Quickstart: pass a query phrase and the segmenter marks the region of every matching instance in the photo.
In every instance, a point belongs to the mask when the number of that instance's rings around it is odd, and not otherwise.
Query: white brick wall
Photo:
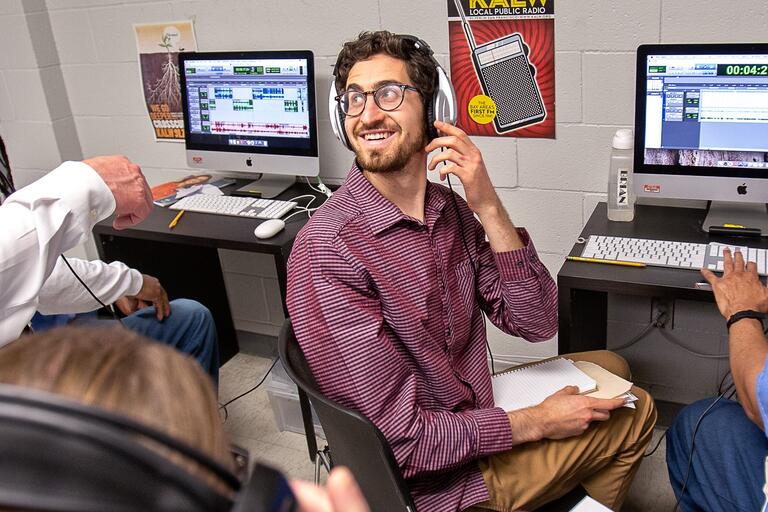
[[[417,34],[429,42],[442,63],[448,62],[446,0],[382,0],[325,2],[242,0],[5,0],[0,3],[0,28],[7,51],[0,52],[0,128],[9,145],[20,181],[28,181],[54,166],[66,153],[125,153],[142,165],[152,184],[187,174],[182,144],[155,143],[147,120],[139,82],[132,23],[193,19],[200,51],[255,49],[312,49],[315,53],[322,177],[337,183],[347,172],[352,156],[333,139],[325,106],[332,64],[341,43],[363,30],[380,28]],[[527,226],[545,263],[554,274],[597,201],[604,200],[610,139],[614,129],[633,125],[634,51],[641,43],[763,40],[768,16],[763,0],[707,3],[691,0],[591,1],[558,0],[556,24],[557,140],[477,139],[498,190],[516,223]],[[272,333],[283,317],[277,302],[275,271],[258,256],[222,256],[238,326]],[[533,346],[504,337],[491,328],[490,335],[495,351],[510,360],[555,353],[555,341]],[[46,91],[47,77],[61,73],[65,87]],[[48,22],[55,44],[53,52],[42,27]],[[237,292],[231,282],[249,282]],[[34,42],[29,33],[43,33]],[[258,269],[264,264],[269,274]]]

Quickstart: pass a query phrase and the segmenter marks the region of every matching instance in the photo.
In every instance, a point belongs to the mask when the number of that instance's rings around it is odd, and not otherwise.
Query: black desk
[[[171,299],[184,297],[199,301],[211,310],[217,326],[222,364],[238,352],[239,348],[225,288],[217,248],[273,254],[283,306],[286,317],[286,264],[296,235],[307,220],[306,215],[297,215],[288,220],[284,230],[271,239],[261,240],[254,237],[254,228],[262,221],[221,215],[186,212],[172,231],[167,227],[178,211],[155,206],[150,216],[137,226],[119,231],[112,228],[112,217],[95,225],[93,232],[100,258],[105,261],[121,261],[141,272],[158,277]],[[318,197],[312,206],[319,206],[325,197],[312,191],[305,185],[295,184],[277,198],[283,200],[306,194],[313,194]],[[301,205],[306,204],[307,199],[297,201]]]
[[[606,348],[607,314],[607,294],[612,293],[674,299],[683,299],[714,302],[711,291],[695,289],[693,284],[702,279],[700,271],[654,267],[638,268],[566,261],[558,273],[559,313],[558,349],[560,353]],[[756,247],[768,248],[768,241],[764,238],[743,238],[711,236],[700,229],[706,210],[640,205],[636,206],[634,222],[611,222],[607,220],[606,203],[599,203],[580,235],[585,238],[591,235],[607,235],[704,243],[717,242]],[[569,255],[580,255],[584,244],[575,243]]]

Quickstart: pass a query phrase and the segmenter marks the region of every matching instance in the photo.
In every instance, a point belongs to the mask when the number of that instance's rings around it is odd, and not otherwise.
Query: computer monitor
[[[634,190],[639,197],[712,200],[709,213],[702,226],[706,232],[710,227],[737,226],[760,229],[763,236],[768,236],[768,215],[765,204],[768,200],[768,44],[663,44],[639,46],[637,54],[634,173]]]
[[[179,57],[180,80],[187,160],[189,167],[210,170],[222,170],[259,179],[243,190],[258,190],[263,197],[274,197],[294,182],[296,176],[318,176],[319,166],[313,56],[312,51],[248,51],[236,52],[182,53]]]

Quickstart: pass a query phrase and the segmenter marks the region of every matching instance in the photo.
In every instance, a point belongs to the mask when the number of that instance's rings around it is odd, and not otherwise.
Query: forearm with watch
[[[740,402],[748,417],[759,426],[763,428],[757,397],[756,386],[757,378],[764,366],[768,352],[768,344],[763,329],[763,321],[768,315],[755,310],[743,310],[732,313],[727,322],[729,333],[729,351],[730,365]]]

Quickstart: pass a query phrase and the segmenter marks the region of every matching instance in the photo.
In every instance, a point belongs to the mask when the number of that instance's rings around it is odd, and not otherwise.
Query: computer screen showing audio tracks
[[[184,63],[185,84],[188,115],[189,142],[193,144],[203,144],[214,150],[237,151],[239,147],[248,152],[279,152],[283,149],[292,152],[311,149],[310,89],[308,82],[308,59],[294,58],[272,58],[268,59],[187,59]]]
[[[730,55],[648,55],[646,60],[645,135],[644,163],[654,165],[712,167],[750,169],[768,169],[768,54]]]

